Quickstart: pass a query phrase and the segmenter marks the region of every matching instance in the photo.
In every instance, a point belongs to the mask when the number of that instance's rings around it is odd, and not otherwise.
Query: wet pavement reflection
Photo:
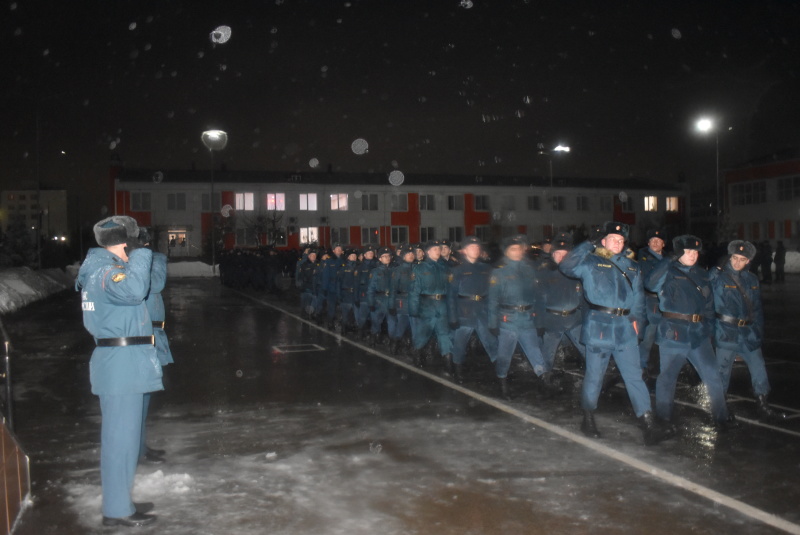
[[[512,369],[513,402],[499,400],[486,357],[476,351],[468,362],[465,385],[451,383],[436,360],[423,370],[414,369],[408,356],[391,357],[386,346],[370,347],[300,319],[296,297],[237,292],[205,279],[169,279],[164,296],[168,306],[167,327],[176,363],[165,369],[165,391],[154,395],[149,426],[150,444],[168,451],[166,464],[140,466],[135,491],[137,499],[156,502],[159,522],[136,533],[182,534],[221,533],[408,533],[431,534],[464,533],[800,533],[800,415],[796,391],[800,376],[796,327],[800,281],[793,278],[781,288],[764,288],[768,327],[765,353],[773,389],[771,401],[791,413],[792,418],[776,427],[757,423],[746,368],[737,364],[731,387],[731,405],[742,422],[742,428],[720,435],[709,424],[704,390],[688,372],[678,388],[679,437],[655,447],[644,447],[625,391],[620,385],[605,393],[596,417],[604,438],[589,441],[578,431],[581,366],[569,350],[560,357],[562,393],[552,396],[539,392],[528,363],[516,355]],[[15,532],[22,535],[110,533],[99,526],[99,407],[88,385],[88,359],[93,345],[81,324],[78,295],[68,292],[27,308],[5,320],[14,341],[17,434],[32,460],[33,502]]]

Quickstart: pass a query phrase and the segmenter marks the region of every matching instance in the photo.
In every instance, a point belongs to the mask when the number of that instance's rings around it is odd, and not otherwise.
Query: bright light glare
[[[696,122],[696,129],[701,132],[709,132],[714,128],[714,124],[712,120],[707,118],[702,118]]]
[[[570,152],[570,147],[559,144],[553,149],[554,151],[563,152]]]
[[[227,144],[228,138],[227,133],[221,130],[209,130],[203,132],[201,138],[204,145],[210,150],[216,150],[218,151],[224,149]]]

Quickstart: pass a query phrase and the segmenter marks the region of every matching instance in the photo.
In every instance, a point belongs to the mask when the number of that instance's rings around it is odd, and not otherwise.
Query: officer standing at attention
[[[362,254],[362,259],[358,267],[359,278],[358,287],[358,306],[355,310],[355,315],[359,338],[363,339],[366,335],[366,323],[370,319],[371,313],[368,302],[367,294],[369,286],[369,277],[371,270],[377,267],[378,263],[375,257],[375,247],[369,244],[364,250]]]
[[[101,416],[101,469],[103,526],[139,526],[153,523],[157,516],[146,513],[154,507],[152,503],[133,504],[131,495],[140,449],[144,394],[162,389],[162,371],[154,343],[152,322],[144,301],[150,289],[152,253],[128,237],[138,235],[138,227],[134,219],[127,216],[111,216],[94,225],[95,240],[102,247],[90,249],[79,271],[76,287],[81,293],[84,326],[97,343],[90,362],[90,377],[93,393],[100,398]]]
[[[414,352],[414,365],[421,367],[424,363],[423,348],[435,332],[443,358],[448,369],[452,360],[452,343],[450,338],[448,326],[449,322],[446,299],[449,285],[447,267],[440,259],[441,248],[439,243],[435,241],[429,241],[424,245],[425,259],[414,267],[412,273],[412,284],[409,296],[409,315],[415,319],[415,325],[412,329],[412,337]]]
[[[745,361],[750,372],[752,387],[757,399],[757,414],[760,421],[781,421],[787,417],[784,413],[773,410],[768,403],[768,396],[770,388],[761,347],[764,333],[764,317],[758,278],[746,268],[755,256],[757,250],[752,243],[740,240],[733,240],[728,246],[729,257],[723,259],[721,266],[711,270],[710,276],[713,289],[716,321],[715,335],[717,364],[721,375],[724,392],[728,390],[734,358],[738,355]]]
[[[561,234],[552,241],[551,255],[540,262],[537,275],[542,293],[542,308],[539,319],[539,326],[544,329],[542,349],[546,372],[541,376],[546,386],[552,387],[552,371],[557,350],[566,337],[579,351],[585,360],[585,347],[580,340],[583,312],[582,310],[586,305],[580,280],[569,278],[559,271],[558,266],[572,248],[572,238],[567,234]]]
[[[393,254],[391,249],[387,247],[381,247],[378,251],[378,265],[371,270],[368,277],[369,283],[365,299],[367,303],[370,314],[371,328],[371,341],[372,345],[377,345],[380,339],[381,331],[383,323],[387,315],[389,307],[391,279],[390,262],[391,264]]]
[[[505,257],[497,263],[490,277],[488,297],[488,319],[490,333],[497,337],[497,348],[495,364],[495,371],[500,387],[500,395],[505,399],[511,399],[507,378],[513,355],[518,343],[521,346],[536,375],[540,377],[546,371],[535,321],[536,306],[541,297],[535,268],[525,257],[528,247],[527,237],[522,234],[504,239],[503,246]]]
[[[612,353],[623,379],[636,415],[640,421],[646,445],[654,445],[670,436],[657,422],[652,412],[649,393],[641,375],[638,347],[638,330],[644,315],[644,296],[643,283],[638,265],[624,254],[629,228],[627,224],[619,222],[606,222],[597,234],[601,236],[599,245],[587,240],[574,248],[559,264],[559,268],[566,276],[581,279],[589,310],[584,318],[581,340],[586,347],[586,370],[582,387],[581,402],[584,413],[581,429],[585,435],[596,438],[600,437],[594,418],[605,372]]]
[[[642,371],[643,379],[647,380],[648,374],[648,367],[651,350],[654,344],[659,323],[661,319],[657,294],[645,289],[645,296],[646,318],[643,337],[639,345],[640,360]],[[648,245],[638,251],[638,261],[644,281],[663,256],[665,244],[665,233],[659,229],[652,229],[647,232]]]
[[[155,338],[155,345],[158,359],[162,367],[174,362],[165,330],[165,323],[166,315],[162,292],[165,286],[167,277],[167,256],[159,252],[153,252],[150,282],[150,289],[145,300],[146,306],[151,319]],[[146,420],[151,398],[151,393],[144,393],[141,437],[139,457],[141,461],[152,464],[159,464],[163,462],[166,452],[162,449],[149,448],[146,444]],[[148,247],[150,243],[150,237],[146,228],[139,228],[137,239],[142,247]],[[130,240],[134,236],[129,236]]]
[[[451,269],[451,279],[448,296],[450,327],[454,332],[453,363],[454,369],[450,371],[459,383],[463,382],[463,365],[465,361],[468,343],[473,332],[477,332],[478,337],[492,362],[496,360],[497,340],[489,331],[487,300],[489,289],[489,280],[493,268],[487,263],[481,261],[482,246],[479,239],[471,235],[464,240],[462,249],[463,261]]]
[[[346,260],[343,256],[344,250],[341,244],[336,243],[333,247],[333,255],[322,263],[321,269],[322,279],[322,284],[321,288],[322,296],[326,303],[326,328],[332,329],[334,324],[336,309],[338,302],[338,291],[337,287],[338,273],[346,264]]]
[[[681,235],[673,240],[673,258],[662,259],[650,273],[644,286],[659,295],[659,306],[663,316],[658,329],[658,340],[661,364],[656,386],[656,413],[663,421],[671,421],[675,387],[681,369],[687,360],[692,364],[707,387],[711,402],[712,416],[716,426],[723,431],[728,428],[728,414],[721,378],[719,374],[711,341],[714,325],[714,301],[707,271],[696,264],[703,244],[701,240],[693,235]]]
[[[317,250],[313,248],[307,248],[304,253],[302,260],[296,264],[295,277],[295,285],[301,291],[300,299],[301,315],[305,317],[311,317],[315,309],[314,280],[316,272],[319,267],[317,260]]]
[[[391,269],[391,276],[388,325],[388,332],[391,340],[390,348],[391,354],[397,354],[403,338],[410,325],[408,298],[413,281],[412,270],[415,265],[415,253],[413,247],[407,244],[400,249],[400,254],[402,258],[402,263]]]
[[[354,249],[348,249],[342,257],[346,258],[346,263],[338,270],[337,275],[336,291],[341,314],[340,325],[341,333],[344,334],[349,326],[355,327],[355,311],[359,304],[358,290],[359,282],[359,273],[358,269],[359,265],[357,259],[358,251]],[[350,322],[351,316],[353,321]]]

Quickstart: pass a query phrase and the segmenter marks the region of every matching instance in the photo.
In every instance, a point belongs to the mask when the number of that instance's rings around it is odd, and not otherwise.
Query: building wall
[[[301,228],[317,227],[321,245],[329,246],[343,228],[344,240],[353,245],[362,245],[362,229],[375,229],[380,245],[393,245],[392,229],[405,228],[408,242],[420,241],[424,232],[432,228],[435,239],[449,239],[449,229],[461,228],[461,237],[477,233],[489,241],[497,241],[509,234],[526,233],[531,240],[538,241],[551,234],[551,228],[564,229],[583,226],[588,230],[594,225],[616,218],[633,225],[632,241],[643,243],[646,229],[667,224],[686,229],[686,204],[683,190],[651,192],[640,190],[628,190],[632,211],[625,210],[616,190],[598,188],[588,192],[574,188],[559,188],[549,191],[543,188],[487,185],[453,186],[395,186],[338,185],[288,182],[287,183],[215,183],[215,193],[220,193],[222,206],[229,205],[234,209],[227,218],[215,215],[227,227],[217,239],[222,240],[226,248],[255,244],[242,238],[258,236],[264,244],[268,236],[264,229],[252,231],[253,222],[258,217],[277,220],[276,226],[285,230],[280,246],[297,247],[301,245]],[[211,193],[209,183],[163,183],[121,181],[116,180],[116,211],[136,217],[140,224],[157,228],[159,233],[182,230],[186,233],[187,245],[180,250],[172,249],[171,254],[199,255],[210,233],[212,214],[201,210],[203,195]],[[236,210],[236,193],[253,193],[254,203],[253,211]],[[146,213],[136,210],[131,201],[136,193],[149,193],[151,209]],[[267,209],[267,194],[283,194],[285,211],[271,211]],[[300,210],[300,194],[317,194],[317,211]],[[182,209],[168,208],[168,196],[183,193],[186,203]],[[392,195],[406,194],[407,210],[392,210]],[[347,194],[347,210],[332,209],[331,197]],[[551,210],[547,199],[553,195],[563,197],[563,210]],[[657,211],[644,211],[644,198],[648,194],[657,198]],[[671,213],[665,210],[667,196],[677,198],[679,210]],[[529,209],[528,196],[539,196],[538,209]],[[376,210],[362,208],[362,204],[377,199]],[[450,209],[448,202],[450,196],[460,199],[455,209]],[[167,240],[159,240],[159,248],[166,253]]]
[[[44,239],[69,239],[69,233],[67,213],[67,196],[65,190],[34,190],[5,190],[0,195],[0,224],[5,232],[12,217],[16,215],[22,216],[30,228],[32,239],[36,234],[36,230],[39,225],[39,220],[41,216],[41,224],[40,233]]]

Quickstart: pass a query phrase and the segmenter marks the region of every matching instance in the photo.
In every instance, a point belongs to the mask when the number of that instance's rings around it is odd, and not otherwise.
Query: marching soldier
[[[599,233],[602,237],[598,245],[588,240],[574,248],[559,264],[559,269],[569,277],[579,278],[582,282],[588,309],[583,321],[581,340],[586,347],[586,370],[582,387],[581,402],[584,412],[581,430],[585,435],[596,438],[601,436],[597,428],[594,417],[605,371],[612,353],[623,378],[630,399],[643,431],[645,445],[653,445],[668,437],[668,433],[657,423],[652,411],[648,390],[641,376],[638,348],[638,329],[644,315],[644,295],[640,270],[635,262],[623,254],[628,233],[628,225],[620,222],[606,222]]]
[[[658,293],[659,305],[662,315],[658,330],[658,341],[660,356],[660,371],[656,383],[656,410],[660,419],[669,422],[672,415],[675,386],[681,369],[687,360],[692,364],[707,387],[711,401],[712,416],[716,426],[722,431],[728,428],[728,413],[721,379],[711,341],[714,324],[714,300],[707,271],[696,264],[703,244],[701,240],[691,234],[675,237],[673,244],[675,258],[663,258],[650,273],[645,284],[649,290]]]
[[[375,250],[372,245],[368,245],[364,250],[362,254],[363,258],[360,263],[358,269],[359,273],[358,296],[359,305],[355,310],[356,321],[358,329],[359,338],[363,339],[366,335],[366,323],[370,318],[371,314],[367,296],[370,280],[370,273],[373,268],[377,267],[377,262],[375,258]]]
[[[336,292],[340,310],[340,331],[343,335],[347,330],[349,326],[355,326],[355,310],[359,303],[358,291],[359,281],[359,275],[357,258],[358,252],[354,249],[348,249],[343,256],[346,260],[345,264],[338,270],[337,275]]]
[[[465,239],[462,249],[463,262],[452,268],[448,296],[450,327],[453,332],[453,373],[458,382],[463,382],[463,365],[465,361],[468,342],[472,333],[476,332],[492,362],[494,362],[497,348],[497,339],[489,332],[487,300],[489,289],[489,280],[492,270],[490,265],[480,260],[482,248],[479,238],[470,236]]]
[[[399,250],[402,258],[402,263],[391,270],[390,296],[389,303],[388,331],[391,342],[390,349],[393,354],[397,354],[402,339],[410,325],[408,298],[413,282],[413,267],[415,263],[415,253],[412,245],[406,245]]]
[[[338,282],[338,272],[343,268],[346,263],[346,258],[343,257],[344,250],[342,246],[338,243],[333,246],[333,255],[322,263],[321,269],[322,283],[320,291],[323,298],[326,304],[327,328],[333,328],[338,297],[337,280]]]
[[[507,378],[514,351],[518,343],[522,348],[535,373],[539,377],[546,371],[535,321],[536,303],[540,298],[535,268],[525,257],[528,248],[527,237],[522,235],[504,239],[503,246],[505,258],[500,260],[494,269],[490,278],[488,298],[489,332],[498,338],[495,365],[495,372],[499,381],[501,397],[511,400]]]
[[[643,337],[639,344],[640,360],[643,378],[647,379],[649,359],[652,347],[655,341],[659,323],[661,319],[657,294],[645,289],[645,296],[646,318]],[[662,259],[665,245],[665,233],[659,229],[652,229],[647,232],[648,245],[638,251],[638,260],[644,281],[657,263]]]
[[[441,253],[441,260],[451,269],[457,266],[460,262],[458,258],[453,254],[452,247],[452,243],[446,239],[441,242],[442,255]]]
[[[736,239],[728,245],[728,256],[721,263],[721,267],[712,269],[710,275],[713,289],[716,320],[715,336],[717,364],[721,375],[724,392],[728,390],[734,358],[738,355],[745,361],[750,372],[752,387],[757,399],[757,414],[761,421],[779,421],[787,418],[784,413],[773,410],[768,403],[768,396],[770,388],[761,347],[764,333],[764,318],[758,278],[747,269],[747,265],[755,257],[756,249],[752,243]]]
[[[559,271],[558,266],[572,248],[572,238],[567,234],[561,234],[552,241],[551,255],[540,262],[537,276],[542,293],[542,309],[539,315],[539,324],[544,330],[542,349],[546,372],[541,376],[546,385],[552,386],[552,371],[557,350],[565,338],[571,341],[585,359],[585,347],[580,338],[583,314],[582,310],[585,306],[581,281],[569,278]]]
[[[295,285],[301,291],[300,300],[301,312],[303,316],[311,317],[315,309],[315,305],[314,284],[316,273],[320,265],[317,261],[317,250],[313,248],[307,248],[304,253],[302,260],[296,264]]]
[[[390,265],[393,254],[391,249],[387,247],[381,247],[378,252],[378,265],[369,272],[369,284],[366,299],[370,313],[371,323],[371,339],[372,345],[377,345],[380,338],[382,325],[388,313],[391,290],[391,276]]]
[[[435,332],[440,351],[449,369],[452,358],[452,344],[448,327],[448,313],[446,299],[448,288],[448,270],[444,263],[439,261],[441,251],[440,244],[435,241],[429,241],[424,245],[425,259],[413,268],[412,276],[413,280],[409,297],[409,314],[414,320],[415,325],[412,329],[412,334],[414,353],[414,364],[421,367],[424,363],[423,348]]]

